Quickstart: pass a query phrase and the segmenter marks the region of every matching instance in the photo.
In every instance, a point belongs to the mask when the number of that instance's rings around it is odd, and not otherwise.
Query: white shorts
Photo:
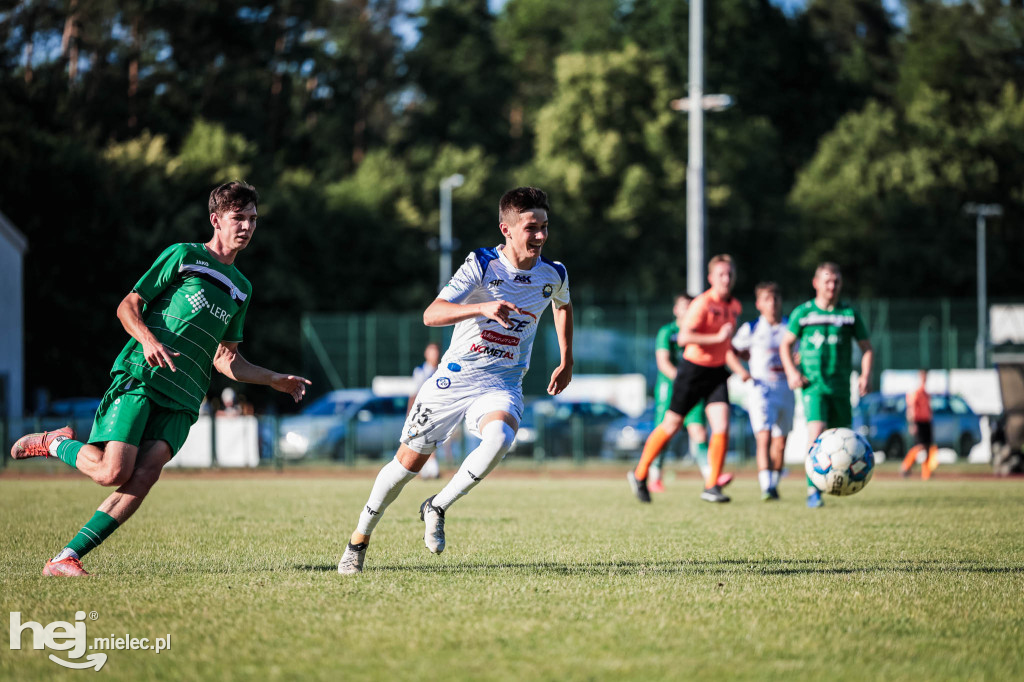
[[[795,401],[793,391],[785,384],[771,384],[758,380],[754,380],[754,385],[748,394],[747,407],[752,428],[755,434],[762,431],[770,430],[773,437],[786,436],[792,428]]]
[[[521,390],[460,382],[460,375],[442,370],[434,374],[420,389],[403,428],[401,442],[419,454],[430,454],[450,437],[464,417],[469,433],[479,438],[479,421],[484,415],[497,411],[506,412],[516,419],[517,423],[522,419],[524,404]]]

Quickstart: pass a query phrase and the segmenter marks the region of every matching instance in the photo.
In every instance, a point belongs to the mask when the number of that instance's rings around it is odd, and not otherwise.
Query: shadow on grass
[[[867,565],[859,566],[819,559],[781,560],[763,560],[725,559],[710,561],[680,559],[675,560],[640,561],[632,560],[570,563],[553,561],[547,562],[388,564],[367,566],[367,572],[428,573],[452,574],[521,572],[539,574],[573,576],[645,575],[678,574],[694,575],[709,574],[757,575],[849,575],[883,573],[931,573],[1024,574],[1024,566],[996,566],[976,562],[931,560],[913,561],[894,561],[881,565]],[[318,565],[296,565],[296,570],[314,572],[332,572],[338,570],[335,564]]]

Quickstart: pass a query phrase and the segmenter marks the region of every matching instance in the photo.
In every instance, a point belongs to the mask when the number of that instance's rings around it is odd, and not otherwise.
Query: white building
[[[0,211],[0,416],[21,417],[23,413],[24,369],[23,263],[28,244],[26,237],[18,231],[5,215]]]

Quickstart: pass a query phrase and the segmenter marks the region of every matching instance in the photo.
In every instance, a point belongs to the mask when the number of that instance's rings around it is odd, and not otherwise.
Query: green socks
[[[103,511],[97,511],[86,525],[81,529],[67,546],[81,557],[99,545],[112,533],[119,527],[119,523],[112,517]]]
[[[707,442],[703,442],[695,444],[691,441],[689,450],[692,457],[693,457],[700,467],[706,467],[708,464],[708,446]]]
[[[76,466],[78,453],[85,444],[81,442],[69,439],[60,442],[57,446],[55,456],[65,463],[73,468],[77,468]]]

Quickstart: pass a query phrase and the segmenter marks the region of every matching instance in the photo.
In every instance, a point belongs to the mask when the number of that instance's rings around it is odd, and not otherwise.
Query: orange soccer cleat
[[[50,457],[49,447],[55,439],[74,439],[76,434],[72,426],[66,426],[54,431],[29,434],[22,437],[12,446],[11,457],[16,460],[34,457]]]
[[[59,561],[48,561],[44,567],[42,574],[46,576],[89,576],[90,574],[84,570],[79,559],[72,557],[68,557]]]

